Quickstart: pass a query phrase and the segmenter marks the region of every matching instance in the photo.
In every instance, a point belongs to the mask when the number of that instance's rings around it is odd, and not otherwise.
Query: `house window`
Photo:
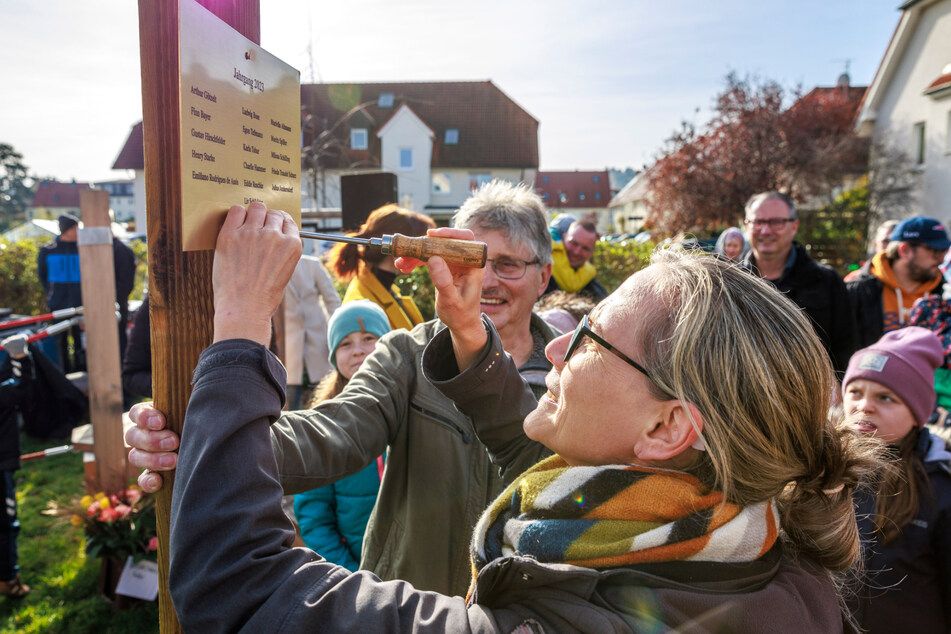
[[[593,175],[593,182],[596,183],[600,182],[600,178],[599,175]]]
[[[542,178],[542,182],[547,184],[549,181],[549,177],[547,176],[543,176]]]
[[[913,155],[915,164],[919,166],[924,165],[926,154],[926,147],[925,143],[926,139],[926,133],[925,122],[921,122],[914,124],[912,137],[913,145]]]
[[[585,193],[581,192],[583,193],[579,193],[579,200],[584,201],[586,197]]]
[[[491,174],[485,173],[469,173],[469,191],[475,191],[482,185],[491,181]]]
[[[412,148],[401,148],[399,151],[399,169],[404,170],[413,170],[413,152]]]
[[[389,108],[393,107],[394,101],[394,93],[381,93],[378,98],[378,107],[383,108]]]
[[[454,145],[458,144],[459,138],[459,129],[447,129],[445,133],[445,141],[444,141],[446,145]]]
[[[559,193],[558,195],[558,199],[561,204],[567,204],[568,200],[567,194],[563,193]]]
[[[432,176],[432,194],[451,194],[451,179],[449,173],[434,173]]]
[[[596,200],[600,200],[601,198],[601,193],[599,192],[595,192],[594,196]]]
[[[364,128],[355,128],[350,130],[350,146],[352,150],[368,150],[368,131]]]

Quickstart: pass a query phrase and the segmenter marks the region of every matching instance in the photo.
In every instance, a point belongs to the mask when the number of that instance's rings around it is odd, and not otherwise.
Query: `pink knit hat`
[[[934,372],[944,361],[942,343],[932,331],[916,326],[910,326],[887,333],[876,343],[855,353],[851,358],[842,384],[844,393],[849,383],[856,379],[863,379],[880,383],[896,394],[911,411],[919,428],[924,426],[934,410],[936,398],[934,383]]]

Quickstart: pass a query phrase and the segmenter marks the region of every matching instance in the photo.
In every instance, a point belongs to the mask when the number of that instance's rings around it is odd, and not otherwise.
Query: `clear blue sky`
[[[302,81],[490,80],[540,121],[540,167],[547,170],[639,166],[649,163],[682,119],[704,121],[728,71],[756,74],[793,86],[833,85],[849,59],[853,86],[870,83],[899,17],[899,0],[674,0],[646,2],[642,0],[489,0],[475,4],[428,0],[329,2],[322,0],[261,0],[263,47],[301,71]],[[130,0],[2,0],[0,14],[5,41],[0,50],[3,88],[0,100],[0,142],[12,143],[34,174],[85,181],[124,177],[110,168],[132,125],[141,119],[137,3]]]

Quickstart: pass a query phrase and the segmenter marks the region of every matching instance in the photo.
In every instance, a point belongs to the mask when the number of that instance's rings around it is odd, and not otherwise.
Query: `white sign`
[[[149,601],[155,601],[158,595],[159,585],[158,563],[146,560],[142,560],[134,564],[130,555],[126,561],[115,592],[122,595]]]

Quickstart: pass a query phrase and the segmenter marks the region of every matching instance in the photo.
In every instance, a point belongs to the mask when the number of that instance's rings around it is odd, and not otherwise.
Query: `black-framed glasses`
[[[586,336],[630,365],[646,376],[652,382],[654,382],[649,372],[642,366],[628,357],[612,345],[591,330],[589,326],[588,315],[585,315],[579,323],[571,338],[565,356],[564,361],[566,364],[585,336]]]
[[[516,280],[522,278],[525,274],[527,267],[531,265],[540,264],[540,259],[536,259],[529,261],[505,256],[498,258],[485,260],[492,265],[491,266],[496,276],[502,279]]]
[[[777,231],[783,229],[786,224],[797,221],[793,218],[772,218],[770,219],[745,219],[744,224],[755,229],[761,229],[766,226],[769,226],[772,230]]]

